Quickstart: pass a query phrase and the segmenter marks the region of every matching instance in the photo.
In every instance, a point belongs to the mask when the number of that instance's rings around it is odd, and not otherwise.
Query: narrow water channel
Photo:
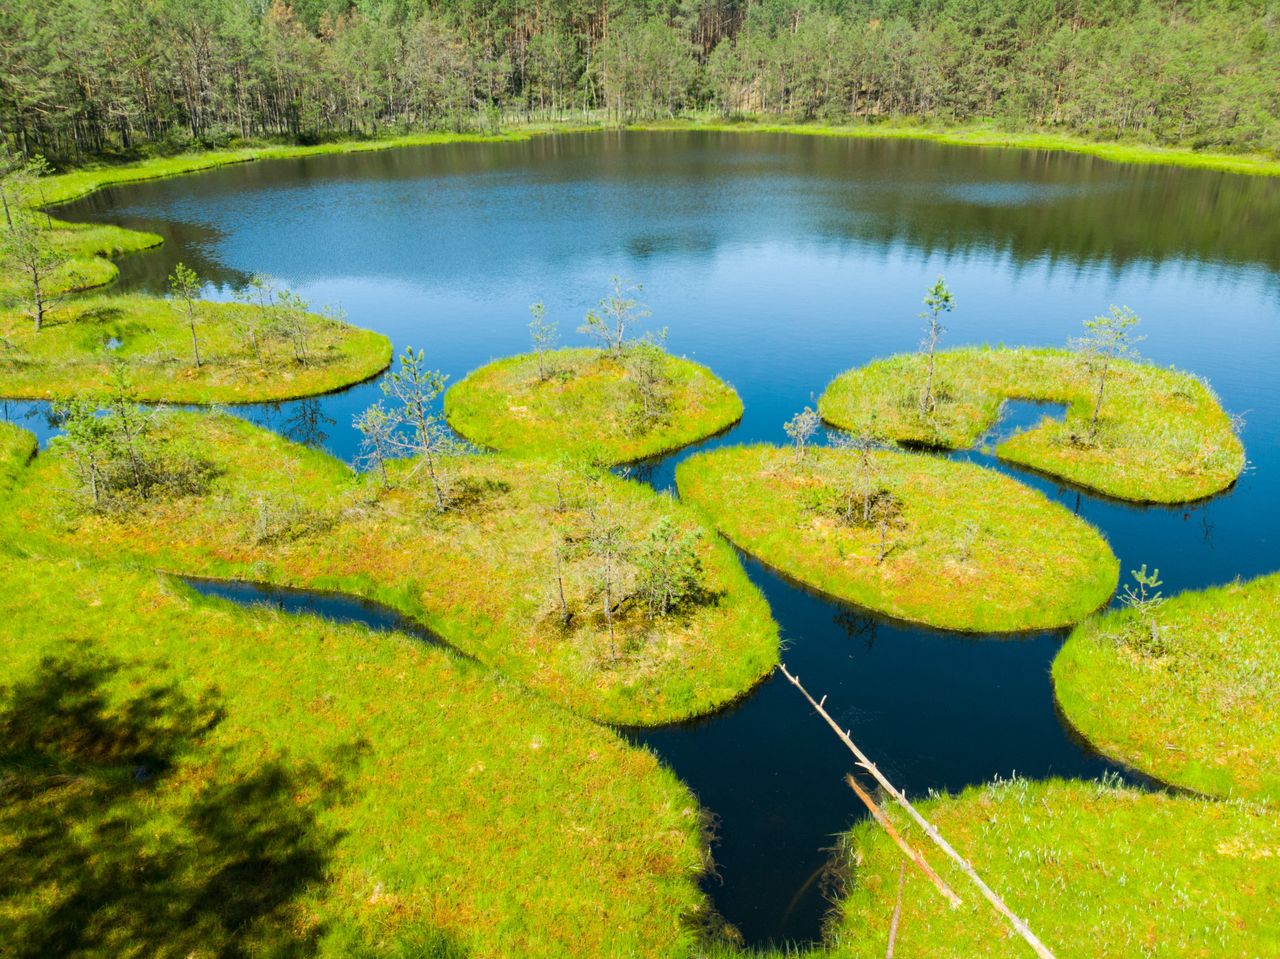
[[[398,348],[418,346],[455,378],[494,357],[526,350],[527,304],[541,299],[566,340],[614,273],[643,283],[654,326],[669,326],[671,348],[707,364],[737,387],[747,411],[738,428],[704,445],[785,440],[781,425],[843,369],[917,345],[920,297],[942,273],[958,300],[945,343],[1061,344],[1112,303],[1126,303],[1143,316],[1149,356],[1208,376],[1230,410],[1247,414],[1244,438],[1252,467],[1233,490],[1206,503],[1180,508],[1136,507],[1099,499],[1039,476],[1008,470],[1103,529],[1125,569],[1157,565],[1170,593],[1275,570],[1280,512],[1273,482],[1280,456],[1280,192],[1276,181],[1187,170],[1117,165],[1065,155],[761,135],[627,134],[552,137],[521,144],[468,145],[262,163],[100,192],[62,210],[64,218],[124,223],[163,234],[165,248],[122,261],[122,288],[156,291],[177,259],[197,266],[214,297],[227,296],[252,270],[271,272],[315,302],[344,305],[352,322],[388,333]],[[785,659],[892,779],[914,796],[1010,776],[1095,777],[1114,769],[1079,742],[1057,714],[1048,670],[1063,634],[993,637],[944,634],[890,623],[811,594],[744,557],[783,630]],[[824,869],[836,837],[862,814],[843,780],[850,757],[786,683],[775,676],[734,707],[696,722],[623,734],[655,750],[693,790],[718,823],[711,900],[749,943],[816,940],[827,908]],[[316,400],[237,409],[253,421],[351,461],[357,441],[350,419],[379,395],[372,383]],[[205,584],[199,587],[242,602],[266,599],[384,628],[405,628],[399,617],[358,601]],[[634,470],[635,477],[665,489],[683,452]],[[49,436],[39,407],[9,402],[0,413]],[[1027,425],[1057,410],[1012,403],[1001,431]],[[953,454],[1005,470],[981,449]]]

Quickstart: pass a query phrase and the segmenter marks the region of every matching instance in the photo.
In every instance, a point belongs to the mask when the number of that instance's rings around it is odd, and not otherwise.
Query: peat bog
[[[673,132],[560,135],[513,143],[445,145],[366,154],[262,161],[187,177],[104,189],[58,210],[65,220],[123,224],[164,236],[163,247],[119,261],[121,290],[156,294],[179,259],[211,280],[205,294],[226,299],[254,271],[280,277],[312,302],[341,304],[352,323],[388,336],[397,347],[421,346],[455,381],[491,360],[527,351],[527,305],[542,300],[566,337],[614,273],[642,283],[654,328],[669,327],[671,351],[705,365],[737,391],[745,408],[739,425],[699,446],[785,441],[781,426],[840,372],[915,347],[920,292],[942,272],[957,297],[945,345],[1059,346],[1111,303],[1126,303],[1144,317],[1146,356],[1208,378],[1228,411],[1248,414],[1242,438],[1251,466],[1228,492],[1176,508],[1129,506],[999,462],[987,450],[1015,424],[1033,425],[1043,410],[1017,403],[976,448],[950,454],[1008,472],[1101,529],[1126,572],[1144,563],[1161,568],[1167,594],[1272,572],[1280,512],[1268,480],[1280,463],[1280,347],[1272,332],[1280,284],[1280,182],[1203,171],[1111,164],[1085,156],[772,135]],[[1082,743],[1058,714],[1048,669],[1064,638],[1060,631],[1010,637],[956,636],[886,621],[811,594],[749,559],[743,562],[780,624],[788,663],[832,708],[895,782],[916,796],[930,789],[960,790],[999,777],[1092,777],[1121,770]],[[750,943],[817,939],[827,906],[824,869],[836,837],[861,815],[842,780],[848,757],[777,676],[728,709],[688,724],[628,732],[653,748],[717,819],[716,875],[705,880],[712,902]],[[348,424],[378,396],[371,383],[312,400],[238,409],[238,415],[351,461],[359,439]],[[668,490],[683,452],[633,468],[632,475]],[[48,438],[40,407],[12,402],[0,411]]]

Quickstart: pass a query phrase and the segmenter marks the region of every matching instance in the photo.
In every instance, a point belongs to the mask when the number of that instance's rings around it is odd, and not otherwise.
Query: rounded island
[[[480,447],[520,454],[559,454],[590,453],[604,465],[636,461],[676,450],[727,429],[740,419],[744,408],[736,392],[704,366],[644,342],[628,344],[620,350],[576,348],[499,359],[477,369],[450,388],[445,398],[445,412],[451,426],[464,438]]]
[[[680,497],[700,508],[719,531],[739,547],[805,586],[884,615],[937,628],[970,632],[1015,632],[1054,628],[1077,622],[1106,603],[1117,585],[1118,563],[1104,537],[1093,527],[1043,495],[993,470],[923,454],[871,451],[813,448],[798,458],[792,450],[762,445],[719,449],[691,456],[676,469]]]

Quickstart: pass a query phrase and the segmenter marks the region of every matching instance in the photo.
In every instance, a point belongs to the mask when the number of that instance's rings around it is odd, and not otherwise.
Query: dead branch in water
[[[965,873],[991,905],[1006,919],[1041,959],[1054,959],[1053,953],[1039,940],[1025,922],[1016,916],[1003,901],[981,878],[973,868],[915,808],[889,781],[853,741],[848,730],[843,730],[823,707],[826,697],[820,702],[816,701],[801,684],[797,676],[793,676],[781,663],[779,667],[785,677],[795,686],[858,760],[858,765],[865,769],[895,800],[940,849]]]

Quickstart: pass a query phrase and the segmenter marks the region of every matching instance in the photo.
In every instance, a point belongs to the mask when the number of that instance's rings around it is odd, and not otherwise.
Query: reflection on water
[[[388,333],[399,347],[420,346],[455,379],[488,359],[527,349],[527,304],[541,299],[567,339],[615,274],[643,283],[655,326],[669,326],[671,348],[709,365],[739,389],[747,411],[737,428],[702,445],[786,440],[780,426],[846,367],[916,346],[923,290],[941,272],[958,299],[946,343],[1060,345],[1113,302],[1142,314],[1150,357],[1207,375],[1233,411],[1250,411],[1244,437],[1253,468],[1230,493],[1192,507],[1136,507],[1098,499],[1046,478],[1013,471],[979,450],[954,454],[1004,470],[1059,500],[1105,531],[1125,568],[1158,565],[1169,592],[1270,572],[1276,567],[1280,511],[1270,483],[1280,457],[1280,181],[1160,167],[1131,167],[1063,154],[765,135],[605,134],[265,162],[105,191],[63,209],[64,217],[118,221],[164,234],[166,247],[121,261],[123,287],[158,290],[175,260],[191,262],[221,297],[253,270],[274,273],[313,301],[344,306],[353,322]],[[894,781],[914,795],[1010,775],[1095,776],[1110,768],[1066,730],[1055,709],[1048,670],[1062,634],[988,638],[942,634],[882,621],[810,594],[747,558],[747,570],[771,602],[786,642],[785,659]],[[725,712],[685,725],[625,734],[656,749],[718,818],[717,873],[706,885],[716,905],[752,941],[815,938],[824,912],[822,868],[835,836],[863,814],[842,779],[851,759],[789,685],[775,678]],[[376,382],[340,394],[236,411],[262,425],[351,460],[358,442],[350,420],[379,396]],[[1061,411],[1011,403],[988,441]],[[634,471],[657,488],[669,488],[678,454]],[[0,411],[47,436],[51,429],[29,404],[6,404]]]

